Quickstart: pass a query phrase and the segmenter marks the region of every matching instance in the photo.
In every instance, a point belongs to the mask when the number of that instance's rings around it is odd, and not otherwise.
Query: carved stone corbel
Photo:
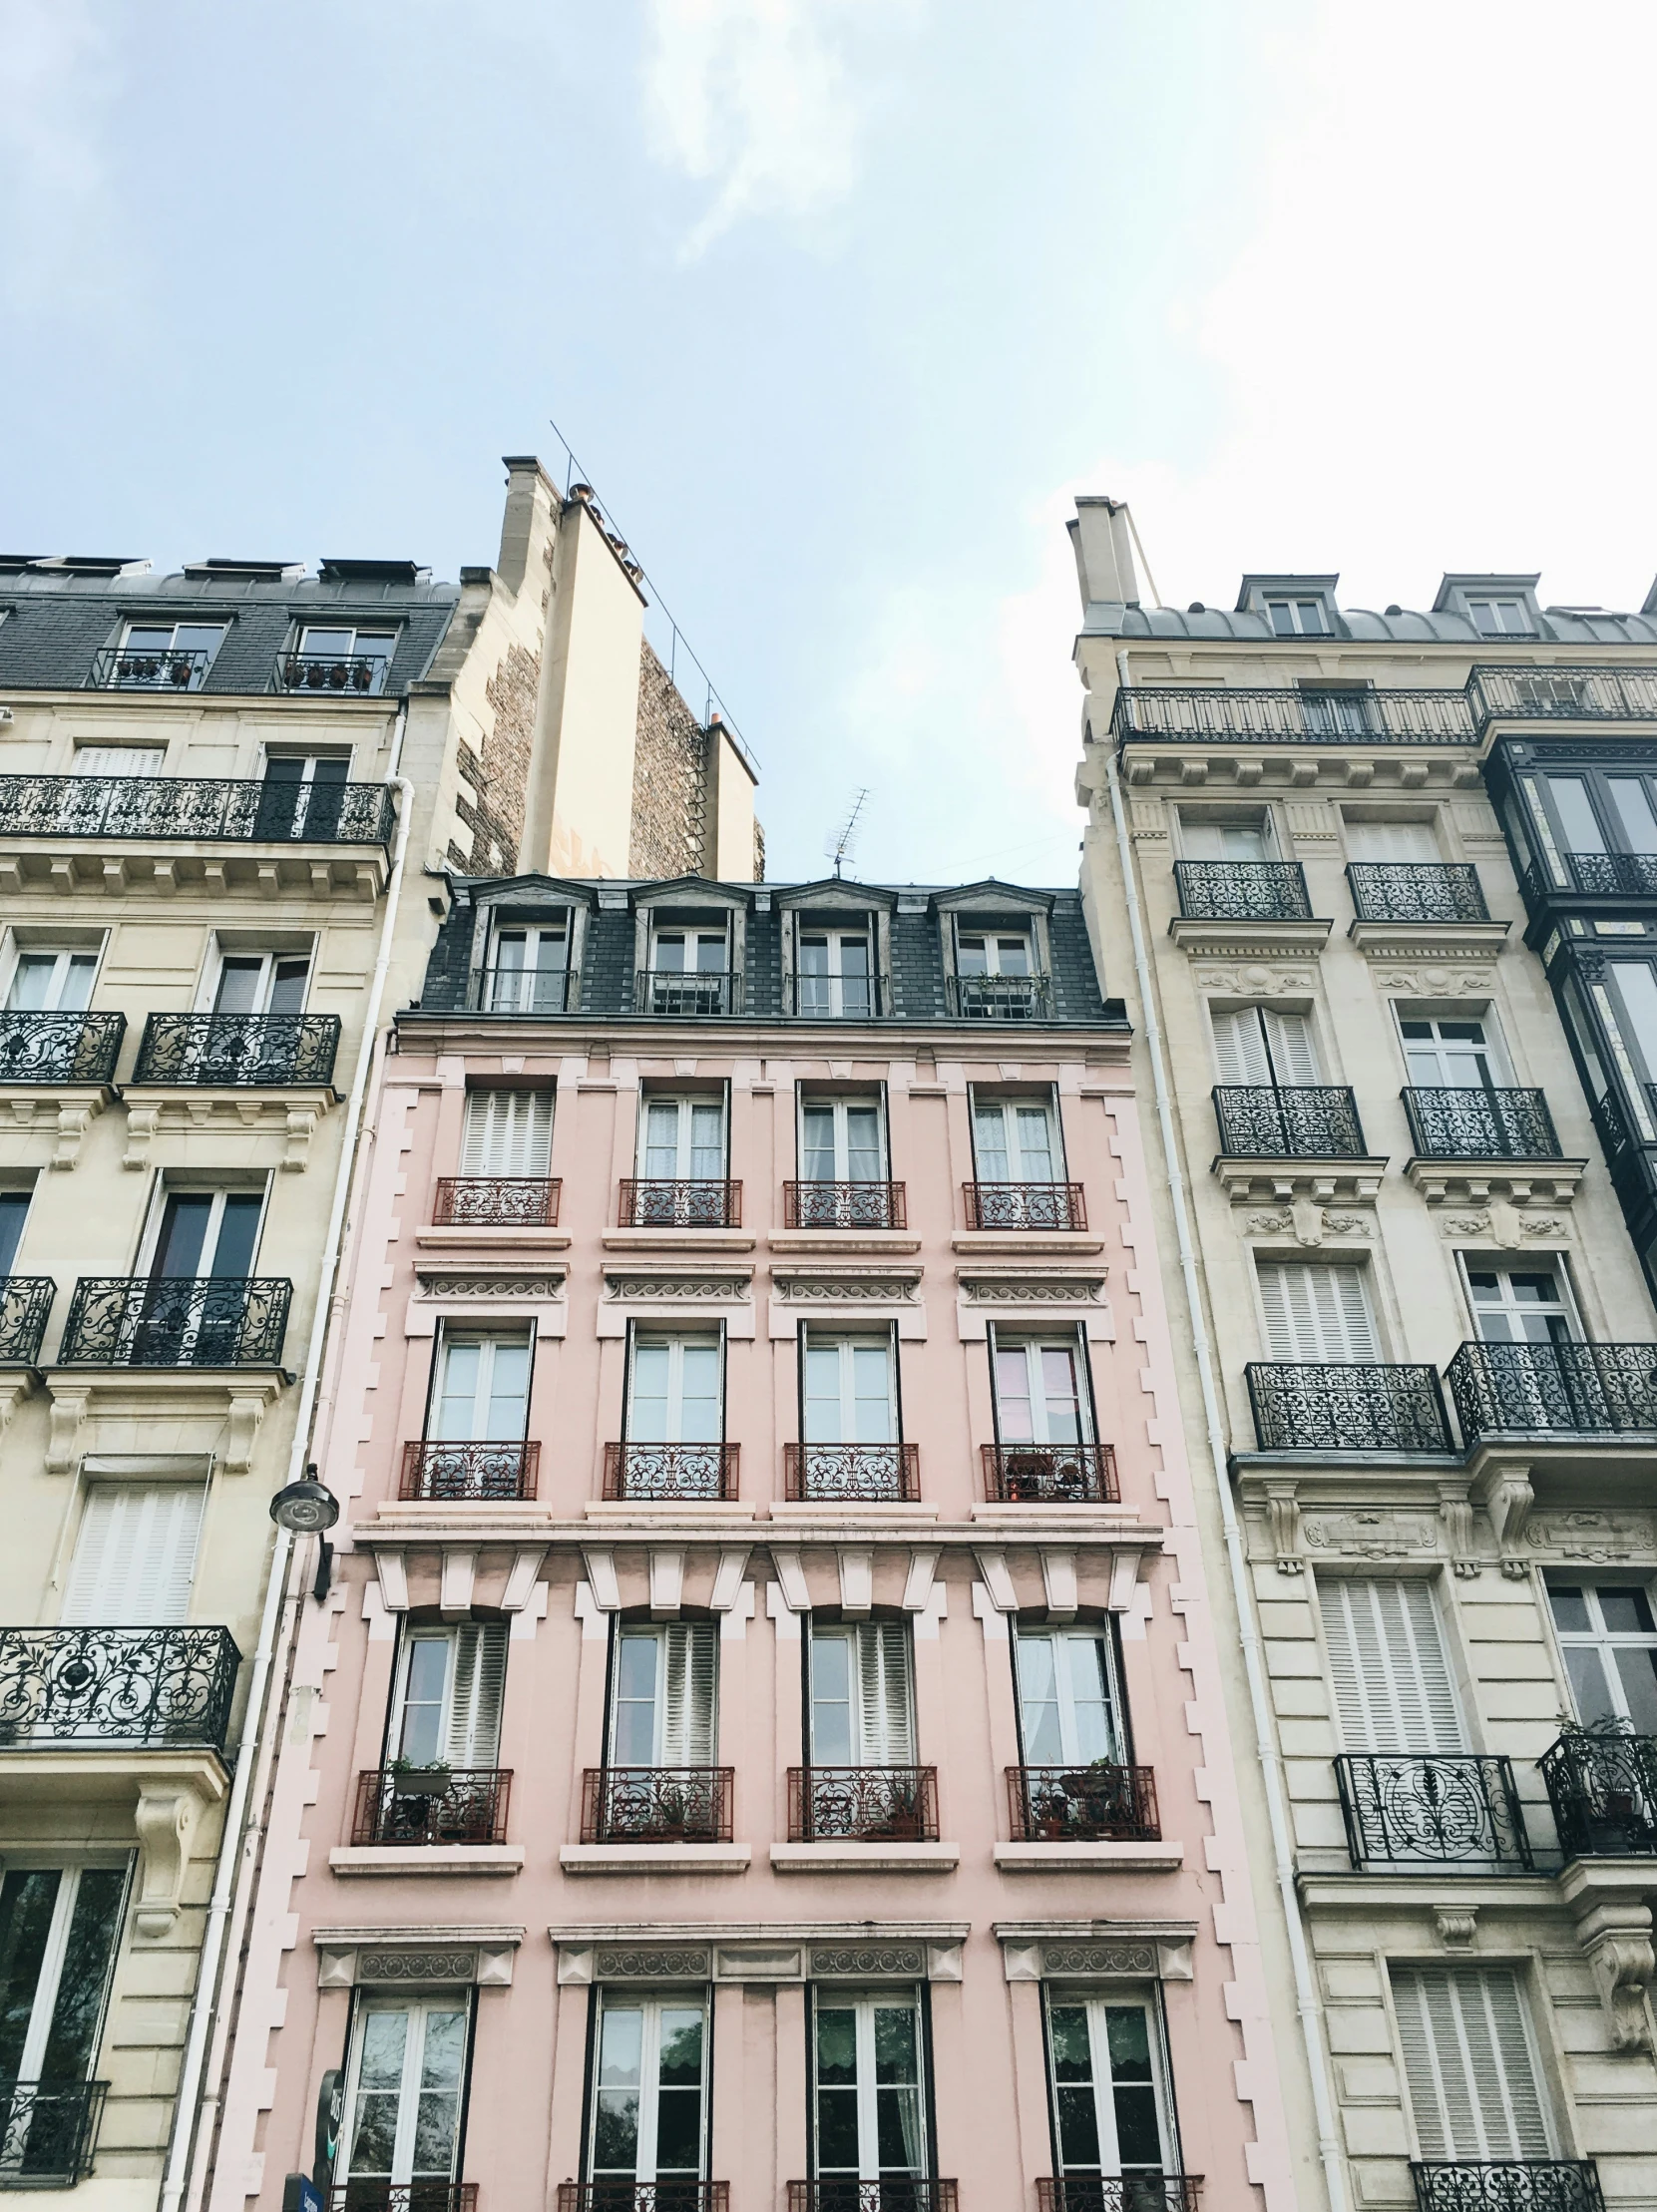
[[[123,1162],[124,1169],[139,1171],[148,1166],[150,1147],[158,1128],[161,1110],[159,1105],[129,1105],[126,1117],[127,1131]]]
[[[1485,1503],[1497,1541],[1501,1571],[1508,1579],[1524,1579],[1529,1573],[1529,1560],[1522,1547],[1534,1496],[1527,1468],[1510,1467],[1498,1470],[1488,1490]]]
[[[89,1400],[89,1391],[52,1387],[45,1464],[46,1472],[59,1475],[73,1474],[79,1457],[81,1432],[85,1421]]]
[[[1648,1906],[1620,1902],[1597,1905],[1577,1923],[1577,1934],[1590,1965],[1608,2020],[1613,2048],[1619,2051],[1637,2051],[1653,2047],[1647,1993],[1657,1974],[1657,1953],[1652,1942],[1653,1916]]]
[[[264,1414],[264,1398],[246,1395],[231,1397],[221,1464],[226,1473],[238,1474],[247,1472]]]
[[[140,1886],[133,1919],[137,1935],[152,1942],[167,1936],[173,1928],[181,1905],[190,1847],[202,1810],[200,1797],[186,1784],[168,1782],[142,1785],[134,1818],[141,1851]]]
[[[1298,1485],[1293,1481],[1269,1482],[1264,1488],[1270,1533],[1279,1571],[1285,1574],[1298,1574],[1304,1569],[1303,1531],[1297,1495]]]
[[[1477,1907],[1435,1907],[1434,1912],[1435,1931],[1440,1941],[1448,1948],[1467,1949],[1472,1946],[1476,1933]]]
[[[286,1142],[281,1167],[284,1171],[303,1171],[306,1167],[309,1147],[318,1117],[313,1109],[289,1106],[286,1114]]]
[[[1479,1572],[1479,1562],[1473,1552],[1474,1516],[1465,1485],[1444,1482],[1439,1486],[1440,1512],[1452,1570],[1458,1578],[1471,1578]]]
[[[50,1163],[51,1169],[68,1171],[75,1167],[83,1138],[98,1107],[76,1105],[60,1106],[57,1116],[56,1148]]]

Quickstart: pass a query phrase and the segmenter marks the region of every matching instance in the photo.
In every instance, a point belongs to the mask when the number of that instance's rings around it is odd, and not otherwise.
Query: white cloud
[[[88,0],[0,0],[0,161],[9,182],[5,243],[0,249],[0,288],[15,309],[61,304],[69,293],[110,300],[107,281],[100,291],[86,260],[86,247],[100,230],[104,175],[97,142],[107,89],[107,45]]]

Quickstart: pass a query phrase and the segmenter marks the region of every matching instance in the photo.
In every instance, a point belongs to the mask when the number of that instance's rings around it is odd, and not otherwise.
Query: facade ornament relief
[[[1522,1548],[1534,1495],[1527,1469],[1510,1469],[1499,1471],[1487,1491],[1485,1503],[1497,1540],[1501,1573],[1509,1579],[1525,1579],[1529,1572],[1529,1561]]]
[[[970,1304],[999,1305],[1042,1303],[1103,1305],[1105,1293],[1104,1275],[963,1275],[959,1277],[962,1295]]]
[[[154,1784],[142,1783],[134,1817],[141,1853],[138,1895],[133,1918],[137,1935],[156,1942],[171,1934],[181,1906],[190,1848],[202,1810],[201,1800],[189,1785],[158,1781]]]
[[[1657,1973],[1657,1952],[1653,1946],[1651,1909],[1635,1901],[1596,1904],[1577,1924],[1577,1932],[1592,1971],[1610,2028],[1613,2049],[1630,2052],[1653,2048],[1647,1996]]]
[[[420,1271],[417,1276],[423,1296],[448,1298],[557,1300],[563,1297],[566,1277],[563,1271],[530,1274],[524,1273],[454,1274]]]
[[[1442,1485],[1440,1492],[1440,1515],[1453,1573],[1461,1579],[1477,1576],[1480,1563],[1474,1554],[1474,1513],[1463,1485]]]
[[[638,1302],[717,1303],[747,1302],[751,1295],[750,1279],[744,1274],[692,1275],[632,1275],[607,1274],[605,1281],[605,1300],[612,1305]]]
[[[920,1275],[913,1271],[902,1274],[867,1276],[825,1274],[775,1273],[772,1284],[774,1297],[785,1303],[914,1303],[918,1302]]]
[[[1494,992],[1494,968],[1463,966],[1449,973],[1390,967],[1377,973],[1376,984],[1382,992],[1412,997],[1491,997]]]
[[[1474,1942],[1476,1933],[1477,1907],[1436,1907],[1434,1911],[1435,1931],[1441,1943],[1451,1949],[1469,1949]]]
[[[602,1946],[597,1949],[594,1964],[598,1979],[638,1979],[665,1978],[706,1980],[710,1971],[710,1955],[706,1948],[685,1947]]]
[[[1596,1563],[1621,1561],[1657,1553],[1657,1526],[1649,1517],[1584,1509],[1535,1517],[1529,1528],[1532,1548],[1555,1551],[1561,1558]]]
[[[1314,974],[1304,967],[1254,962],[1243,966],[1205,967],[1196,970],[1193,979],[1198,989],[1215,994],[1244,998],[1290,994],[1311,994],[1315,986]]]
[[[1297,1500],[1297,1486],[1292,1483],[1270,1483],[1266,1487],[1267,1518],[1278,1570],[1287,1575],[1299,1574],[1304,1567],[1303,1543],[1312,1543],[1312,1538],[1306,1533]]]
[[[1303,1517],[1305,1544],[1310,1550],[1375,1560],[1399,1558],[1432,1550],[1434,1544],[1432,1525],[1425,1516],[1367,1507],[1342,1514]]]
[[[870,1945],[814,1948],[811,1954],[811,1969],[814,1977],[842,1977],[920,1975],[926,1972],[927,1963],[925,1951],[919,1946]]]

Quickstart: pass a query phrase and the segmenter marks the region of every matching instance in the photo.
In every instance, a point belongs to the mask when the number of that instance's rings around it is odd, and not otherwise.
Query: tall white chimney
[[[1075,519],[1066,525],[1073,542],[1082,607],[1095,602],[1137,603],[1139,598],[1126,505],[1104,496],[1077,496]]]

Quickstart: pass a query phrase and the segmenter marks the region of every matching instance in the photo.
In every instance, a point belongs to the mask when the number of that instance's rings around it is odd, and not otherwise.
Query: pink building
[[[349,1299],[332,1354],[319,1472],[344,1505],[328,1593],[302,1600],[208,2186],[214,2212],[280,2204],[286,2175],[309,2172],[352,2212],[1017,2212],[1155,2207],[1289,2205],[1294,2196],[1193,1489],[1182,1446],[1122,1006],[1101,997],[1075,892],[526,879],[457,881],[419,1007],[400,1017],[358,1182]],[[336,2069],[344,2111],[330,2168],[316,2118]]]

